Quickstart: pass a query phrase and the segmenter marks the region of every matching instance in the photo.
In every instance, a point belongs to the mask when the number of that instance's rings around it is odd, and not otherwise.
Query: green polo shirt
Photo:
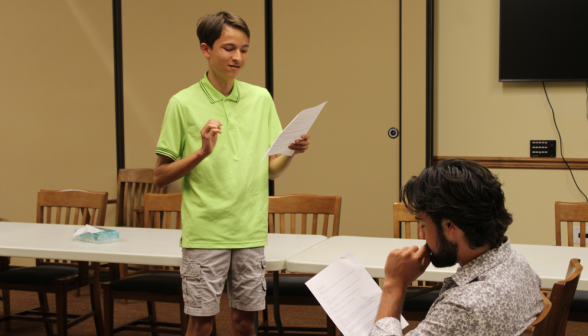
[[[211,118],[223,123],[214,151],[181,180],[183,197],[182,204],[182,247],[187,248],[225,249],[257,247],[267,245],[268,205],[268,157],[259,162],[282,129],[272,98],[266,89],[235,80],[231,94],[226,98],[212,86],[205,73],[204,78],[190,87],[179,92],[170,99],[164,118],[156,153],[178,160],[202,148],[200,130]]]

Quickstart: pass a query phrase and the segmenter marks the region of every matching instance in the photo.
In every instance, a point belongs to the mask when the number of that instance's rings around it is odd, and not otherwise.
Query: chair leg
[[[184,303],[183,300],[180,304],[180,320],[181,334],[182,336],[186,335],[187,331],[188,322],[189,318],[187,314],[185,314],[184,309]]]
[[[9,297],[10,291],[8,290],[4,289],[2,290],[3,302],[4,316],[8,316],[11,315],[10,312],[10,295]],[[7,332],[11,331],[11,323],[10,319],[8,319],[4,322],[5,324],[5,331]]]
[[[57,290],[55,295],[56,301],[56,308],[57,330],[57,336],[67,336],[67,293],[65,283],[58,281],[57,284]]]
[[[49,308],[47,296],[47,293],[42,292],[38,292],[38,295],[41,311],[43,313],[42,317],[46,318],[50,317],[46,314],[45,313],[49,312]],[[53,334],[53,328],[52,323],[48,322],[45,322],[44,324],[47,336],[52,336]]]
[[[114,302],[111,296],[110,287],[107,285],[103,285],[104,308],[104,321],[105,325],[104,336],[113,336],[113,316]]]
[[[148,320],[153,322],[157,321],[156,312],[155,302],[153,301],[147,301],[148,316]],[[159,334],[160,333],[152,332],[152,336],[159,336]]]
[[[335,336],[336,334],[336,327],[333,321],[332,321],[328,315],[327,316],[327,335],[330,336]]]
[[[213,317],[213,328],[211,334],[211,336],[217,336],[216,323],[216,319],[217,318]]]
[[[98,336],[104,336],[104,325],[102,313],[102,309],[100,301],[100,289],[99,284],[90,284],[90,292],[91,304],[94,315],[93,317],[96,331]]]
[[[262,320],[262,325],[269,325],[268,319],[268,315],[267,302],[265,308],[262,312],[263,319]]]
[[[124,278],[128,276],[128,265],[126,264],[119,264],[119,269],[120,279]],[[121,298],[120,303],[125,304],[129,303],[127,299],[122,299]]]

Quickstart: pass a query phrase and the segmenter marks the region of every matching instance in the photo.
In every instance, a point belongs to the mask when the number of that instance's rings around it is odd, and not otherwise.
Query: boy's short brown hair
[[[250,32],[248,27],[244,20],[238,15],[224,11],[221,11],[216,14],[206,15],[200,18],[197,29],[197,33],[200,43],[204,43],[212,49],[215,41],[220,38],[225,25],[225,24],[240,30],[243,31],[250,39]]]

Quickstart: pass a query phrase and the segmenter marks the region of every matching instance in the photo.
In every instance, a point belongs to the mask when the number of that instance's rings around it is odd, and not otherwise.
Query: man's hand
[[[385,265],[385,286],[398,286],[404,289],[411,283],[417,279],[426,269],[430,262],[430,250],[426,244],[419,248],[416,246],[406,247],[390,252]]]
[[[218,134],[222,134],[221,129],[222,123],[216,120],[210,119],[204,126],[201,131],[202,145],[202,155],[206,156],[210,155],[213,151],[218,139]]]
[[[295,151],[295,154],[299,154],[303,153],[307,150],[308,150],[310,143],[310,139],[309,141],[310,135],[308,134],[302,134],[301,139],[295,140],[295,142],[291,144],[288,148]]]

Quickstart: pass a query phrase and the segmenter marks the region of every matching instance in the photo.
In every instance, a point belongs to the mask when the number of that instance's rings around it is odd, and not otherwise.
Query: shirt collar
[[[200,86],[205,94],[209,100],[211,104],[213,104],[224,99],[225,99],[224,95],[217,90],[210,82],[207,76],[207,71],[203,78],[199,81]],[[230,94],[226,99],[231,101],[238,102],[240,97],[238,81],[234,79],[234,85],[232,90]]]
[[[500,247],[492,249],[481,255],[458,269],[458,271],[450,278],[454,281],[456,285],[460,286],[469,283],[482,274],[507,260],[511,253],[510,241],[508,237],[505,237],[505,242]]]

